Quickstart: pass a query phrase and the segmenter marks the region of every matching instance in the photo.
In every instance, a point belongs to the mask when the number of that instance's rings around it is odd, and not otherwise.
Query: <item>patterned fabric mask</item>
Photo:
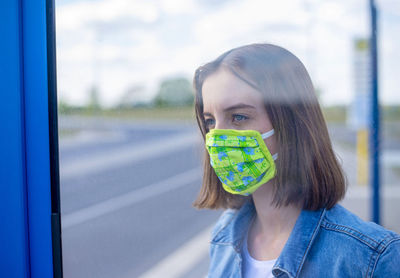
[[[216,174],[222,183],[224,189],[228,192],[233,194],[250,195],[258,188],[273,178],[276,173],[276,169],[274,161],[277,157],[277,154],[271,155],[263,139],[265,139],[275,134],[273,129],[261,135],[258,131],[251,130],[213,129],[206,134],[206,148],[210,156],[210,162]]]

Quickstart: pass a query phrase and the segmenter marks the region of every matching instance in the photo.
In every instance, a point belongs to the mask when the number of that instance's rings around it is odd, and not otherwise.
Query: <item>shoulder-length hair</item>
[[[313,210],[325,207],[329,209],[344,197],[346,189],[346,180],[338,161],[333,151],[326,124],[321,111],[310,77],[301,61],[294,55],[285,49],[271,44],[251,44],[229,50],[213,61],[198,68],[195,72],[193,84],[195,91],[195,109],[196,119],[204,139],[208,131],[203,114],[202,86],[207,77],[211,75],[221,68],[226,69],[262,94],[266,111],[275,131],[279,157],[276,161],[276,175],[273,181],[274,192],[273,203],[276,207],[292,204],[298,205],[304,209]],[[194,203],[194,207],[215,209],[222,208],[239,208],[248,197],[230,194],[224,190],[210,163],[209,155],[205,151],[203,182],[201,189]]]

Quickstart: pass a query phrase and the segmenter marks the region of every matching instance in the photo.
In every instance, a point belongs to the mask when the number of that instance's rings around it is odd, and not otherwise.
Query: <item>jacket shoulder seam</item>
[[[386,236],[384,239],[379,242],[366,235],[359,231],[347,226],[329,222],[325,220],[322,224],[321,226],[326,229],[346,234],[358,240],[368,246],[372,249],[376,251],[379,251],[379,247],[387,238],[391,236],[391,235]]]
[[[391,244],[395,242],[400,242],[400,236],[395,236],[389,241],[385,245],[381,250],[376,258],[375,262],[372,269],[372,273],[371,277],[372,277],[376,269],[376,267],[378,263],[380,257]]]

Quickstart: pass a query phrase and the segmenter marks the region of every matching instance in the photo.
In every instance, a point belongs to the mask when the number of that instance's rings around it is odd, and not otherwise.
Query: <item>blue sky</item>
[[[83,104],[88,100],[88,89],[96,83],[100,91],[102,104],[109,106],[118,103],[122,95],[131,88],[143,88],[133,97],[140,101],[150,100],[156,92],[160,82],[166,78],[177,76],[185,76],[191,80],[194,71],[198,66],[216,57],[226,50],[245,44],[257,42],[266,42],[280,45],[288,49],[301,59],[309,71],[315,86],[322,91],[321,102],[326,105],[350,103],[354,96],[354,83],[353,38],[368,36],[369,24],[368,1],[354,0],[343,1],[293,0],[270,1],[262,0],[233,1],[199,0],[150,0],[146,1],[130,0],[56,0],[56,6],[58,77],[59,98],[74,104]],[[400,42],[397,38],[400,33],[400,0],[382,0],[377,2],[380,11],[380,41],[379,45],[381,93],[380,99],[383,104],[400,103],[399,91],[400,85]]]

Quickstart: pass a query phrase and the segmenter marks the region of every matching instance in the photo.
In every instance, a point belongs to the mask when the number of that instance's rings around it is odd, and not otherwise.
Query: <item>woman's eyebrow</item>
[[[232,106],[228,107],[224,109],[225,112],[237,109],[242,109],[244,108],[257,109],[253,106],[248,104],[240,103],[238,104],[236,104]]]
[[[255,109],[257,108],[253,106],[248,104],[240,103],[238,104],[236,104],[226,108],[222,111],[227,112],[237,109],[242,109],[246,108]],[[208,112],[203,112],[203,116],[208,116],[212,117],[212,114]]]

